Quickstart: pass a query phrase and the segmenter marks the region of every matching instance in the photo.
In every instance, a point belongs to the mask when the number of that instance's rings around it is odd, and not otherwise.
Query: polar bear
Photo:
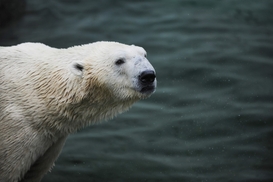
[[[106,42],[102,41],[89,44],[62,49],[53,48],[40,43],[25,43],[9,47],[0,47],[0,181],[14,182],[19,181],[40,181],[45,173],[52,167],[61,150],[68,135],[84,127],[96,122],[109,119],[126,110],[137,100],[147,98],[156,90],[156,75],[154,69],[147,59],[145,50],[141,47],[113,42]]]

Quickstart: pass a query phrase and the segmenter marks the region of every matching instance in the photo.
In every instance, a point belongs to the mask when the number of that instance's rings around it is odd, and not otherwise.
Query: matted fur
[[[140,93],[138,89],[139,85],[136,83],[137,73],[147,69],[153,69],[145,57],[146,53],[143,48],[135,46],[130,46],[114,42],[98,42],[96,43],[73,47],[66,49],[58,49],[49,47],[39,43],[26,43],[10,47],[0,47],[0,182],[5,181],[40,181],[42,177],[51,167],[58,156],[66,139],[67,135],[93,123],[103,120],[109,119],[126,110],[135,102],[140,99],[148,97],[151,93]],[[114,64],[116,60],[122,57],[129,63],[123,67],[118,67]],[[77,69],[77,65],[81,65]]]

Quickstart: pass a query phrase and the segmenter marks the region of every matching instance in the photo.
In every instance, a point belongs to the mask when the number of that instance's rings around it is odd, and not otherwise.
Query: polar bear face
[[[121,99],[140,99],[145,98],[152,94],[155,90],[156,86],[156,77],[155,70],[152,66],[147,59],[147,55],[146,51],[142,48],[137,46],[131,45],[131,46],[114,42],[95,42],[90,48],[90,52],[88,57],[81,63],[77,62],[74,66],[76,70],[75,73],[89,80],[96,80],[102,87],[106,86],[116,98]]]

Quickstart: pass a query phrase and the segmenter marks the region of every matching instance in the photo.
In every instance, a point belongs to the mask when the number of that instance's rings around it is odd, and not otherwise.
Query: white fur
[[[141,93],[141,85],[139,81],[139,75],[146,70],[150,70],[154,71],[154,69],[145,57],[146,53],[143,48],[135,46],[130,46],[114,42],[99,42],[95,43],[63,49],[52,48],[40,43],[26,43],[10,47],[0,47],[0,168],[0,182],[5,181],[13,182],[18,181],[40,181],[42,177],[52,166],[60,152],[68,134],[97,121],[109,119],[126,110],[137,100],[148,97],[152,92],[146,93]],[[119,65],[115,64],[118,59],[124,59],[124,64]],[[156,79],[151,86],[156,87]]]

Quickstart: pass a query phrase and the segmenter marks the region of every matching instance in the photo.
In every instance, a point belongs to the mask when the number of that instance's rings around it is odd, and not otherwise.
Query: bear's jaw
[[[151,96],[155,91],[156,86],[154,85],[150,85],[144,86],[140,85],[124,87],[120,88],[116,88],[115,85],[110,85],[109,88],[110,89],[112,90],[113,100],[114,98],[115,102],[122,102],[126,103],[127,102],[131,102],[133,103],[138,101],[142,99],[145,99]]]
[[[57,133],[60,135],[67,135],[75,132],[83,128],[101,121],[105,121],[113,118],[119,114],[128,110],[139,98],[129,99],[121,101],[114,98],[110,98],[102,100],[94,100],[90,101],[89,99],[85,99],[81,102],[76,104],[69,104],[61,110],[60,109],[57,117],[57,113],[52,115],[54,117],[49,118],[45,121],[50,128],[50,132]]]

